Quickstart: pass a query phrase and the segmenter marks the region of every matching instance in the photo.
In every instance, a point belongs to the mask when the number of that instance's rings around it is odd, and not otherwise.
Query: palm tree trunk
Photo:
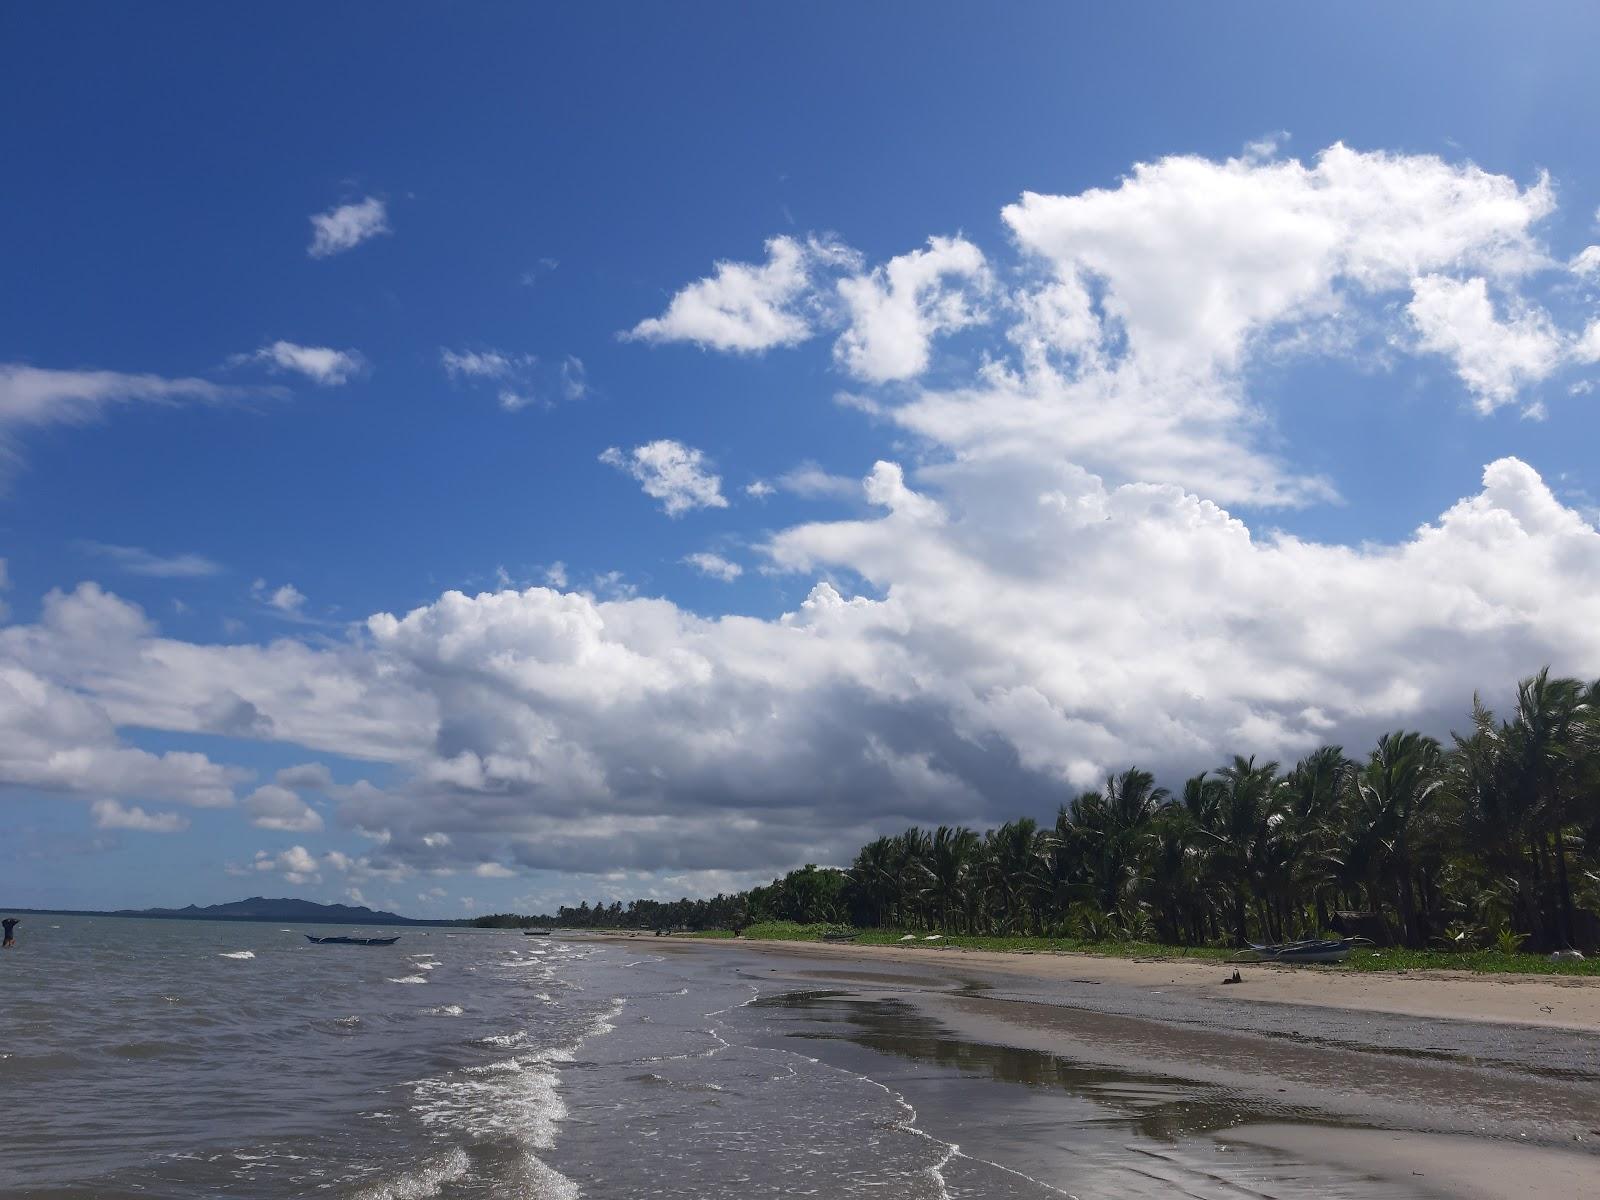
[[[1404,940],[1406,945],[1411,948],[1419,948],[1421,944],[1416,917],[1413,885],[1409,869],[1403,863],[1399,875],[1398,901]]]
[[[1559,935],[1561,944],[1558,948],[1571,948],[1573,944],[1575,925],[1573,904],[1563,839],[1558,828],[1555,839],[1555,853],[1557,878],[1560,904],[1560,920]]]

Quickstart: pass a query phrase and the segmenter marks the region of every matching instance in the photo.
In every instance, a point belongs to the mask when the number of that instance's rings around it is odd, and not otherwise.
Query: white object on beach
[[[943,935],[928,935],[921,940],[930,941],[942,940]]]
[[[917,935],[911,934],[904,935],[898,940],[902,942],[908,941],[917,940]]]
[[[1553,962],[1572,961],[1585,961],[1584,953],[1575,949],[1564,949],[1553,952],[1549,955],[1549,961]]]

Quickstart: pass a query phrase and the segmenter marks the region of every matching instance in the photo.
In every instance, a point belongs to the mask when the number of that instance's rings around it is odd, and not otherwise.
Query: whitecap
[[[515,1066],[497,1064],[489,1071],[476,1068],[447,1077],[420,1080],[415,1086],[412,1110],[425,1126],[462,1131],[476,1137],[511,1137],[534,1149],[548,1149],[554,1142],[556,1125],[568,1114],[565,1103],[555,1088],[557,1071],[545,1063],[508,1061]]]
[[[224,958],[238,960],[248,960],[256,957],[253,951],[247,950],[220,953],[219,956]]]
[[[470,1161],[463,1150],[455,1149],[440,1160],[400,1179],[368,1187],[357,1193],[354,1200],[424,1200],[442,1195],[446,1185],[462,1180],[470,1171]]]
[[[430,1015],[457,1017],[464,1015],[464,1010],[460,1005],[450,1004],[424,1010]]]
[[[517,1059],[512,1058],[465,1068],[464,1073],[471,1075],[486,1075],[516,1073],[524,1069],[523,1063]]]
[[[389,978],[388,982],[399,984],[423,984],[427,983],[427,978],[422,975],[411,975],[395,978]]]
[[[517,1031],[513,1033],[490,1035],[475,1040],[472,1044],[480,1046],[489,1046],[510,1047],[522,1043],[527,1037],[526,1031]]]

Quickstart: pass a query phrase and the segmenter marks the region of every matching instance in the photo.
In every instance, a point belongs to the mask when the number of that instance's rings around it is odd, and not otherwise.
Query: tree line
[[[809,865],[747,892],[704,899],[583,905],[524,922],[604,928],[736,928],[768,919],[980,934],[1147,940],[1179,945],[1240,945],[1352,928],[1410,947],[1525,942],[1528,948],[1593,947],[1600,938],[1600,684],[1550,676],[1548,668],[1518,685],[1514,710],[1501,720],[1475,699],[1468,731],[1442,742],[1412,730],[1387,733],[1364,758],[1349,757],[1339,745],[1319,748],[1290,766],[1238,756],[1167,790],[1147,771],[1130,767],[1061,805],[1051,825],[1024,816],[982,833],[962,826],[916,827],[863,845],[847,870]]]

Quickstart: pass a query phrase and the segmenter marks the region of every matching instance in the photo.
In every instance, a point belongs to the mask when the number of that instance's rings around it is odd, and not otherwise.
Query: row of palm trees
[[[1385,734],[1365,759],[1352,759],[1338,745],[1319,748],[1287,769],[1241,756],[1168,792],[1143,769],[1128,769],[1063,805],[1047,827],[1026,816],[980,834],[966,827],[913,828],[863,845],[848,870],[809,865],[747,892],[710,898],[586,905],[522,922],[631,928],[735,928],[759,921],[833,922],[962,933],[1146,939],[1188,945],[1275,941],[1342,928],[1413,946],[1527,943],[1528,948],[1593,947],[1600,939],[1600,684],[1550,676],[1548,668],[1519,684],[1514,711],[1502,721],[1475,700],[1469,730],[1446,745],[1418,732]]]
[[[838,891],[839,917],[863,924],[977,933],[1137,937],[1190,945],[1284,939],[1334,928],[1337,913],[1362,913],[1367,926],[1411,947],[1525,935],[1535,947],[1593,945],[1600,929],[1600,684],[1551,677],[1547,669],[1519,685],[1514,714],[1502,721],[1475,701],[1470,731],[1446,746],[1409,730],[1386,734],[1364,760],[1351,759],[1337,745],[1318,749],[1289,768],[1241,756],[1168,792],[1144,770],[1128,769],[1061,807],[1051,827],[1023,817],[981,834],[963,827],[915,828],[862,846]]]

